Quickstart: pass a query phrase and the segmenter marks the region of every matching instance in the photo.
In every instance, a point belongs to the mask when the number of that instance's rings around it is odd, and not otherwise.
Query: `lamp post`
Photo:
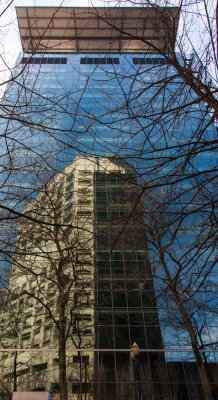
[[[139,357],[139,346],[134,342],[130,350],[130,355],[132,360],[133,370],[134,379],[135,393],[135,399],[137,400],[141,400],[141,383]]]
[[[87,359],[84,360],[85,372],[85,400],[87,399],[87,375],[88,361]]]

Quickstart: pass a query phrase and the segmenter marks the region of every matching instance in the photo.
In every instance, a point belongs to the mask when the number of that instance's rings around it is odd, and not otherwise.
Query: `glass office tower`
[[[146,354],[142,364],[149,366],[144,373],[148,382],[156,382],[157,393],[151,387],[146,393],[162,395],[169,393],[168,379],[186,381],[189,373],[184,362],[178,369],[176,378],[171,371],[165,372],[164,357],[159,356],[162,346],[158,318],[155,310],[147,313],[141,310],[147,305],[156,307],[152,280],[147,278],[143,284],[141,277],[150,276],[150,264],[145,255],[147,251],[147,241],[142,239],[145,231],[139,227],[151,204],[150,200],[151,194],[157,203],[164,195],[167,184],[172,185],[175,202],[167,209],[168,213],[182,208],[191,210],[181,231],[182,235],[174,245],[174,251],[182,256],[187,243],[195,242],[193,233],[199,228],[195,216],[202,197],[198,196],[198,188],[189,177],[189,166],[198,171],[209,171],[214,162],[212,149],[200,152],[190,161],[188,157],[192,144],[193,133],[199,130],[207,135],[214,135],[214,127],[209,124],[204,105],[194,104],[180,114],[172,114],[170,110],[194,100],[194,95],[183,88],[167,58],[167,40],[174,46],[179,15],[178,8],[166,8],[163,12],[163,20],[169,20],[168,38],[161,33],[162,20],[157,24],[155,11],[143,8],[121,9],[64,8],[57,10],[53,8],[17,7],[17,13],[24,54],[20,55],[17,63],[16,82],[8,86],[4,98],[8,100],[6,112],[13,116],[4,126],[8,139],[7,143],[12,150],[15,168],[10,175],[8,181],[9,204],[16,209],[23,201],[23,191],[29,200],[44,188],[45,176],[54,176],[73,161],[75,156],[121,158],[136,168],[138,176],[138,187],[145,199],[139,226],[134,226],[134,220],[127,223],[130,235],[125,232],[121,236],[114,227],[111,233],[109,223],[118,218],[125,228],[125,222],[122,217],[127,217],[128,202],[121,203],[120,199],[130,195],[128,175],[120,195],[118,187],[122,187],[122,176],[95,171],[93,179],[96,192],[95,201],[96,256],[95,265],[97,273],[95,288],[100,295],[96,296],[96,349],[114,349],[114,355],[107,351],[94,361],[106,365],[101,381],[114,381],[118,365],[127,365],[126,353],[116,351],[127,349],[135,341],[144,349],[152,350]],[[193,361],[192,352],[181,352],[186,349],[186,335],[177,335],[172,320],[170,326],[163,310],[162,315],[162,336],[167,350],[167,361]],[[155,257],[151,251],[157,295],[161,295],[164,290]],[[211,291],[197,295],[207,301],[207,309],[214,308],[213,277],[210,281]],[[205,325],[205,334],[213,343],[215,322],[212,317]],[[185,155],[179,150],[187,147],[187,164],[183,171],[179,168],[181,159]],[[193,278],[200,268],[197,264],[192,266]],[[13,154],[14,136],[20,145]],[[126,383],[126,377],[119,371],[121,382]],[[161,51],[155,52],[149,40]],[[162,377],[154,376],[157,370],[161,371]],[[118,31],[111,26],[110,21],[114,21]],[[132,269],[137,275],[136,281],[131,273]],[[159,387],[157,383],[164,380],[165,384]],[[204,258],[210,260],[208,250]],[[210,352],[208,360],[215,360]],[[128,28],[128,35],[121,33]],[[143,41],[134,38],[144,37]],[[157,186],[156,192],[150,190]],[[186,398],[193,395],[185,393]],[[173,184],[176,176],[178,183]]]

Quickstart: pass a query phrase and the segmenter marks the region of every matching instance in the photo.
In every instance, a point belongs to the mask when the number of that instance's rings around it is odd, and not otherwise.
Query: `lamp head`
[[[137,356],[138,356],[139,352],[139,347],[136,343],[135,341],[131,347],[130,352],[130,354],[132,359],[136,358],[134,357]]]

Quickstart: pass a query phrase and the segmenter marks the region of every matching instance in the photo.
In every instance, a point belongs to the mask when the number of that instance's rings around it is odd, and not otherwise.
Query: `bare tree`
[[[163,294],[168,296],[189,336],[196,359],[206,400],[212,398],[205,363],[199,350],[199,340],[195,328],[194,317],[211,307],[202,305],[195,299],[207,283],[215,264],[213,260],[216,240],[215,194],[217,167],[211,159],[217,147],[215,123],[217,116],[217,68],[215,11],[206,0],[200,6],[198,2],[178,1],[176,13],[182,20],[176,39],[176,20],[168,18],[162,6],[170,4],[164,1],[156,2],[144,0],[143,4],[129,1],[129,5],[150,7],[155,10],[154,16],[145,20],[144,31],[148,22],[161,40],[166,40],[165,50],[161,49],[143,35],[132,34],[121,26],[116,26],[108,13],[103,14],[93,7],[93,15],[121,34],[145,45],[155,57],[142,55],[126,56],[127,63],[132,63],[133,67],[118,71],[113,64],[109,70],[103,65],[95,66],[83,74],[83,88],[66,88],[58,75],[57,80],[61,94],[55,97],[41,88],[41,67],[30,77],[29,70],[36,48],[31,55],[23,59],[9,81],[2,107],[2,138],[4,151],[1,157],[4,163],[2,193],[4,199],[1,218],[3,222],[24,220],[19,236],[33,244],[33,248],[26,249],[27,243],[22,246],[30,260],[29,268],[20,258],[21,246],[15,252],[11,250],[16,242],[16,230],[13,226],[13,235],[2,234],[2,244],[6,260],[11,260],[23,273],[35,274],[38,291],[37,296],[25,288],[23,295],[35,298],[46,309],[57,329],[59,337],[61,374],[60,379],[63,395],[66,399],[66,339],[72,334],[70,326],[74,326],[74,333],[80,333],[80,321],[70,310],[83,299],[70,299],[71,287],[77,278],[64,271],[67,262],[76,267],[72,274],[77,274],[76,251],[80,244],[80,235],[76,226],[70,226],[78,232],[71,242],[65,229],[67,224],[59,223],[58,200],[54,200],[49,191],[45,194],[48,199],[49,206],[47,211],[39,210],[37,205],[35,212],[25,212],[22,216],[18,206],[27,202],[35,191],[43,187],[44,170],[50,167],[54,176],[60,169],[56,161],[59,151],[67,150],[90,156],[99,151],[109,151],[114,155],[123,155],[137,165],[141,184],[141,192],[135,200],[135,208],[142,197],[146,207],[145,222],[149,240],[161,266],[155,273],[165,284],[162,289]],[[41,297],[44,279],[56,285],[58,292],[58,320],[47,304],[48,299]],[[53,266],[54,275],[33,272],[38,254],[47,259],[47,264]],[[92,95],[93,86],[99,97],[91,111],[86,95]],[[38,144],[32,148],[30,139],[36,138],[40,141],[41,134],[46,138],[43,150]],[[53,243],[55,250],[45,251],[41,234]],[[27,178],[30,183],[29,188],[16,188],[15,181]],[[194,41],[192,29],[201,20],[199,40]],[[83,146],[83,139],[87,133],[93,140],[90,145]],[[111,143],[110,137],[101,135],[102,129],[118,138]],[[59,121],[71,118],[70,129]],[[98,76],[99,71],[104,72],[105,80]],[[80,349],[80,335],[75,342]],[[123,223],[124,227],[128,224],[129,215]],[[113,91],[108,90],[107,85],[113,86]],[[80,292],[84,294],[86,282]],[[115,244],[121,235],[118,231]],[[17,156],[24,152],[26,158]],[[72,315],[66,323],[66,315]]]
[[[164,302],[167,309],[166,319],[168,326],[176,327],[179,332],[184,331],[188,334],[189,340],[185,334],[186,341],[191,345],[196,362],[205,398],[212,399],[212,388],[209,383],[209,370],[200,350],[205,339],[202,332],[200,336],[200,327],[203,320],[203,325],[208,324],[210,319],[215,317],[214,299],[213,292],[208,297],[208,299],[204,299],[204,293],[211,290],[212,281],[208,281],[208,277],[213,270],[216,264],[216,260],[209,256],[213,253],[214,239],[213,234],[210,241],[208,235],[201,232],[197,235],[194,231],[194,237],[190,238],[190,230],[189,221],[185,227],[180,215],[176,213],[166,212],[166,207],[161,208],[154,203],[149,203],[152,208],[152,212],[146,213],[145,218],[146,229],[148,233],[148,237],[149,247],[154,256],[154,273],[156,277],[160,299],[160,303]],[[184,245],[184,239],[189,232],[189,242],[185,241],[185,248]],[[185,221],[185,214],[183,218]]]
[[[135,71],[117,72],[115,68],[108,74],[116,83],[116,99],[112,101],[113,94],[108,93],[98,80],[99,90],[111,100],[107,110],[103,110],[98,121],[106,127],[105,113],[112,125],[115,119],[117,125],[116,130],[120,135],[125,134],[127,139],[122,148],[129,159],[136,160],[142,182],[142,193],[144,197],[144,205],[148,204],[146,211],[146,225],[153,245],[155,244],[167,284],[165,290],[169,290],[171,301],[175,302],[186,330],[188,332],[197,363],[205,398],[212,399],[211,389],[209,384],[205,365],[201,355],[192,317],[197,314],[209,309],[215,305],[203,305],[194,300],[208,284],[215,266],[216,226],[215,203],[215,188],[217,176],[217,167],[213,158],[217,146],[215,125],[217,113],[217,64],[215,40],[215,19],[209,17],[210,3],[203,2],[204,11],[199,14],[198,3],[180,2],[177,12],[181,14],[183,29],[179,31],[175,48],[169,39],[167,48],[164,52],[142,36],[133,35],[115,23],[109,12],[102,16],[98,9],[93,9],[93,14],[120,33],[147,45],[151,51],[161,56],[160,60],[156,58],[134,55]],[[158,15],[149,21],[154,29],[158,30],[159,21],[163,22],[163,30],[158,36],[170,38],[172,28],[167,18],[164,22],[164,11],[157,2],[146,2],[142,5],[154,7]],[[195,18],[203,21],[201,34],[206,39],[194,44],[192,34],[188,32]],[[125,124],[134,130],[132,135],[127,135],[124,128]],[[152,202],[148,201],[150,193],[157,190]],[[93,76],[89,76],[89,84],[97,79]],[[88,113],[87,118],[96,122]],[[189,18],[189,10],[194,18]],[[138,5],[130,1],[130,5]]]
[[[92,310],[94,298],[92,291],[93,283],[91,257],[93,235],[90,217],[85,216],[77,220],[77,215],[75,211],[75,199],[73,206],[72,199],[64,209],[63,203],[64,197],[74,198],[73,175],[72,171],[67,176],[62,174],[54,181],[45,186],[44,191],[26,208],[20,220],[18,239],[15,249],[7,253],[7,257],[11,260],[12,266],[10,275],[9,288],[12,296],[19,301],[23,301],[23,306],[28,314],[20,330],[16,335],[17,340],[12,344],[17,350],[19,340],[21,346],[39,346],[42,341],[45,346],[51,344],[50,333],[56,334],[56,338],[59,360],[59,379],[61,399],[67,399],[67,361],[66,346],[72,344],[79,349],[81,345],[88,348],[90,344],[85,334],[91,333],[93,326],[90,313],[89,318],[83,318],[83,310]],[[33,364],[32,369],[37,373],[36,368],[43,367],[43,357],[38,367],[39,359],[37,353],[35,358],[33,353],[32,358]],[[11,317],[8,313],[5,318],[5,322],[11,323]],[[14,368],[14,391],[17,385],[15,376],[17,369]],[[28,223],[23,215],[28,213],[29,219]],[[19,308],[15,301],[14,305],[16,312]],[[38,378],[33,376],[32,380],[37,382]],[[41,337],[37,337],[41,330]],[[66,184],[62,185],[66,178]]]

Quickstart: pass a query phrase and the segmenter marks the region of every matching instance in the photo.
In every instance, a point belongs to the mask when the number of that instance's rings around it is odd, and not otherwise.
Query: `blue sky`
[[[4,82],[10,75],[10,70],[14,65],[19,52],[22,50],[21,47],[18,29],[15,7],[18,6],[91,6],[93,3],[89,0],[24,0],[14,0],[8,9],[1,15],[4,10],[9,3],[10,5],[10,0],[4,0],[0,2],[0,67],[0,83]],[[94,5],[102,5],[103,2],[95,0]]]

